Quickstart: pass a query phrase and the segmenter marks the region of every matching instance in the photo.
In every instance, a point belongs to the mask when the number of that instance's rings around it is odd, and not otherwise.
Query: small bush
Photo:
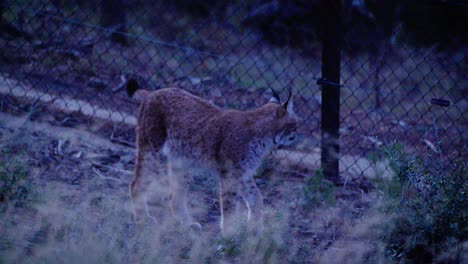
[[[5,157],[0,157],[0,211],[4,210],[9,206],[19,207],[24,206],[29,202],[35,199],[36,195],[33,186],[34,186],[33,179],[29,175],[27,170],[23,164],[22,164],[15,158],[5,161],[2,159]]]
[[[429,155],[425,160],[405,153],[401,145],[395,145],[386,150],[391,162],[391,166],[395,172],[395,179],[388,184],[389,188],[382,189],[390,199],[398,202],[389,202],[390,206],[385,212],[394,215],[391,231],[384,235],[384,239],[387,245],[386,250],[386,255],[395,260],[414,261],[418,263],[443,262],[460,262],[463,250],[463,243],[467,240],[468,234],[466,217],[468,205],[466,198],[467,188],[467,178],[466,163],[461,161],[445,166],[440,157],[434,157]],[[394,195],[399,192],[399,196]]]
[[[320,204],[325,202],[332,205],[335,201],[335,191],[334,184],[329,181],[324,179],[324,173],[320,170],[316,170],[314,176],[308,177],[305,179],[305,183],[303,189],[303,195],[305,202],[305,209],[311,209]]]

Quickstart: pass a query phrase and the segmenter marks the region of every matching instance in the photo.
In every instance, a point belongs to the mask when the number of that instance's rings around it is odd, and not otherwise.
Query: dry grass
[[[265,231],[254,235],[242,229],[234,236],[224,238],[219,234],[216,182],[208,179],[206,175],[196,175],[190,193],[191,207],[204,226],[201,232],[187,230],[178,225],[169,215],[156,224],[151,222],[141,225],[132,222],[127,191],[133,165],[133,150],[110,142],[93,134],[73,128],[56,127],[2,114],[3,123],[0,127],[2,148],[17,149],[19,143],[23,152],[22,163],[35,182],[31,187],[40,194],[36,202],[24,207],[10,207],[0,215],[3,225],[0,231],[0,259],[5,262],[39,262],[56,263],[84,261],[88,263],[116,262],[169,263],[263,263],[306,262],[312,260],[326,262],[337,257],[337,252],[349,251],[357,254],[357,250],[347,245],[359,248],[364,252],[351,258],[356,264],[375,249],[366,247],[366,236],[356,232],[356,227],[367,224],[368,219],[365,215],[375,196],[341,186],[333,193],[335,202],[317,200],[314,206],[309,206],[303,192],[304,180],[290,173],[282,173],[267,167],[263,175],[257,181],[264,195],[267,208],[264,220]],[[310,185],[311,191],[318,191],[321,184]],[[355,240],[362,242],[353,244]]]
[[[301,50],[274,47],[259,40],[256,36],[230,30],[215,23],[209,23],[203,27],[206,32],[197,35],[188,16],[182,16],[178,19],[163,13],[154,22],[152,17],[141,18],[155,25],[132,25],[130,32],[140,37],[132,39],[129,47],[122,48],[107,41],[98,30],[62,23],[56,27],[43,27],[47,24],[58,25],[55,21],[32,20],[31,31],[42,31],[37,47],[18,40],[0,42],[5,54],[17,54],[18,46],[29,63],[22,65],[2,65],[2,71],[10,72],[10,77],[22,80],[37,75],[75,85],[80,88],[62,87],[57,91],[46,82],[44,87],[32,87],[0,76],[0,92],[51,105],[56,110],[67,112],[74,111],[104,120],[134,124],[133,110],[121,101],[122,94],[112,94],[110,90],[119,80],[120,74],[137,74],[145,80],[148,88],[173,85],[188,89],[224,107],[249,108],[266,102],[269,87],[280,91],[290,86],[296,91],[298,111],[303,119],[304,141],[309,141],[301,151],[282,150],[275,152],[273,164],[267,164],[257,179],[268,209],[264,220],[266,228],[262,233],[254,235],[241,231],[233,237],[221,237],[218,228],[219,216],[215,183],[202,174],[196,175],[191,191],[191,207],[205,227],[198,233],[183,229],[163,210],[160,223],[134,224],[131,217],[127,192],[133,166],[134,149],[114,144],[106,139],[79,129],[57,127],[1,114],[0,148],[9,149],[34,181],[29,186],[40,194],[36,202],[22,207],[10,207],[0,215],[0,263],[36,262],[57,263],[71,262],[100,263],[105,262],[180,263],[326,263],[335,262],[358,263],[374,262],[383,263],[392,262],[381,239],[392,227],[393,215],[384,209],[389,207],[387,193],[394,191],[391,179],[395,176],[387,158],[370,159],[361,155],[371,150],[382,150],[365,140],[370,137],[383,141],[397,137],[417,146],[425,134],[428,114],[432,112],[443,121],[447,131],[444,144],[450,145],[456,138],[464,147],[463,124],[466,102],[456,84],[465,82],[458,51],[453,57],[456,69],[446,67],[440,58],[452,58],[450,54],[438,54],[430,50],[419,52],[401,47],[396,49],[380,71],[381,78],[385,79],[380,90],[384,105],[382,111],[374,115],[374,84],[371,77],[375,67],[369,55],[363,54],[345,58],[346,64],[342,69],[342,87],[343,146],[358,149],[358,155],[349,152],[341,157],[342,184],[335,186],[325,180],[308,181],[319,166],[320,152],[315,150],[319,136],[317,122],[321,96],[316,81],[320,74],[320,64],[316,53],[306,57]],[[457,105],[438,112],[428,104],[428,99],[447,96]],[[108,85],[101,91],[89,86],[89,80],[94,77],[102,79]],[[350,183],[371,178],[377,189],[364,191],[359,184]],[[83,40],[92,43],[92,52],[80,51]],[[48,43],[58,35],[65,40],[61,44]],[[175,32],[178,47],[167,46]],[[1,155],[3,164],[12,161],[12,156]],[[68,56],[75,51],[81,52],[77,60]],[[213,51],[217,54],[208,55],[200,50]]]

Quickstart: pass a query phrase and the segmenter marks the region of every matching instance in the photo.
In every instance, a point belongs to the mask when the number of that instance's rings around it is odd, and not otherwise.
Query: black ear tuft
[[[271,89],[272,93],[274,98],[279,102],[281,102],[280,98],[277,92],[272,88]]]
[[[292,93],[290,87],[288,90],[288,98],[283,104],[284,109],[287,109],[288,104],[292,96]]]
[[[139,85],[137,80],[133,78],[127,81],[126,87],[127,93],[129,97],[132,97],[135,92],[139,89]]]

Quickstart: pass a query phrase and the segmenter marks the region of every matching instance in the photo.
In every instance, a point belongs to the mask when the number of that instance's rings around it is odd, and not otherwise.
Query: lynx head
[[[273,123],[275,124],[273,130],[274,134],[273,139],[274,144],[279,146],[283,145],[287,146],[293,144],[296,138],[297,123],[298,119],[294,111],[293,107],[293,101],[291,91],[289,91],[289,95],[287,100],[282,103],[279,96],[273,89],[273,97],[269,101],[267,105],[272,108],[273,112],[274,119]]]

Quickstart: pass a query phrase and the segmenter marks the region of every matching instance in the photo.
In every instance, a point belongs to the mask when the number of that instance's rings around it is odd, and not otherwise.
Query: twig
[[[98,163],[93,161],[91,164],[96,167],[100,167],[108,169],[113,171],[116,172],[122,173],[128,175],[133,175],[133,172],[131,171],[126,170],[117,168],[115,167],[110,166]]]
[[[373,144],[379,147],[383,145],[383,143],[379,140],[371,136],[363,136],[361,137],[369,141]]]
[[[112,138],[110,139],[112,143],[116,143],[130,147],[135,148],[136,148],[136,145],[132,142],[126,140],[115,138],[110,137]]]
[[[442,152],[441,143],[439,138],[438,127],[436,123],[436,119],[433,111],[432,114],[432,119],[434,130],[434,134],[437,146],[437,150],[439,150],[435,153],[439,154],[439,168],[442,169],[443,167],[443,159]]]
[[[112,89],[112,92],[115,93],[119,91],[123,88],[124,88],[127,82],[127,81],[124,75],[121,75],[120,77],[121,81],[117,86]]]
[[[116,143],[127,146],[131,147],[136,148],[136,145],[132,142],[114,137],[114,133],[116,129],[116,124],[114,124],[114,127],[112,132],[110,136],[110,140],[112,143]]]
[[[106,180],[110,180],[115,181],[119,183],[123,183],[123,181],[119,179],[114,177],[108,176],[103,175],[97,168],[93,168],[93,170],[96,174],[97,175],[101,178]]]
[[[63,155],[62,151],[63,147],[63,145],[68,141],[60,139],[59,138],[57,145],[57,154],[62,155]]]
[[[350,177],[346,176],[343,184],[343,189],[345,189],[348,182],[348,178]]]
[[[312,176],[304,173],[298,172],[300,171],[288,170],[281,170],[283,171],[279,171],[281,175],[284,174],[292,174],[296,176],[298,178],[303,178],[310,177]]]
[[[433,143],[426,139],[423,139],[423,142],[433,151],[437,154],[439,154],[439,152],[436,147],[435,147]]]

